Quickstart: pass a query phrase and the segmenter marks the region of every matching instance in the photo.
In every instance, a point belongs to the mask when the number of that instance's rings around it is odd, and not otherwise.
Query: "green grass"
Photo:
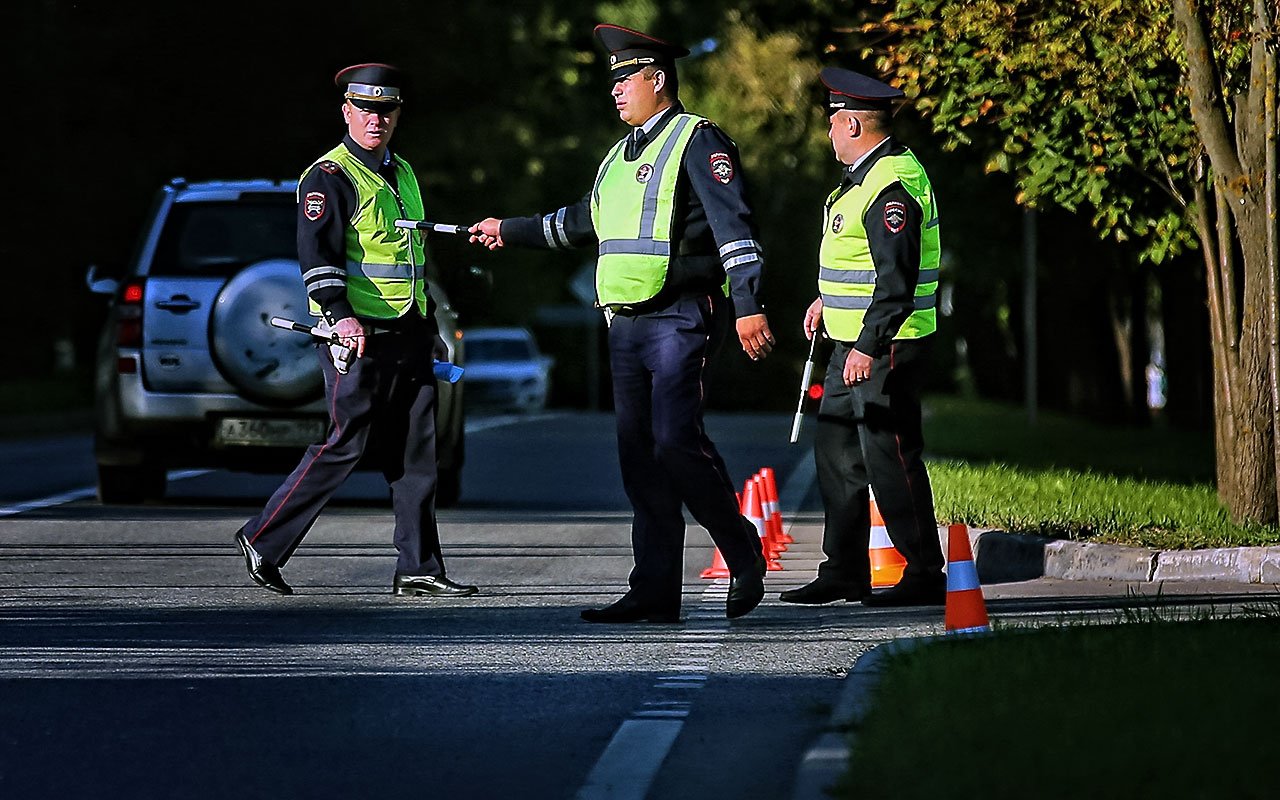
[[[1076,798],[1081,797],[1258,798],[1275,796],[1274,756],[1279,738],[1273,711],[1280,707],[1280,682],[1267,678],[1280,662],[1280,620],[1256,618],[1193,622],[1068,627],[945,640],[890,658],[869,714],[855,733],[849,770],[834,794],[836,798]]]
[[[1120,428],[1104,426],[1051,414],[1041,414],[1037,426],[1029,427],[1020,408],[953,398],[929,398],[925,434],[937,512],[940,520],[1055,537],[1166,549],[1273,545],[1280,542],[1280,528],[1235,525],[1220,505],[1212,483],[1213,451],[1209,435],[1156,428]]]
[[[1064,469],[1094,472],[1117,476],[1191,484],[1206,484],[1214,480],[1214,451],[1211,433],[1174,430],[1164,426],[1138,427],[1105,426],[1050,412],[1038,412],[1036,425],[1029,425],[1023,407],[947,396],[933,396],[926,400],[925,440],[929,454],[977,463],[1000,463],[1031,470]]]
[[[42,377],[7,378],[0,382],[0,415],[8,416],[26,414],[40,414],[91,409],[93,404],[93,389],[92,376],[87,369],[73,374]]]

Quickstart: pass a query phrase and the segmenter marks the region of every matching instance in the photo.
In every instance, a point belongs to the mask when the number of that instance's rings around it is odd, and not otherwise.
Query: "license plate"
[[[219,421],[215,436],[215,445],[292,446],[305,446],[322,440],[326,430],[326,421],[319,419],[224,418]]]

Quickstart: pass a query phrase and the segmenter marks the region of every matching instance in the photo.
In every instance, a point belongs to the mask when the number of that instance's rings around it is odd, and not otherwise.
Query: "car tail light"
[[[137,348],[142,346],[142,315],[144,288],[141,279],[125,283],[121,290],[120,299],[117,306],[118,327],[117,332],[117,345],[123,348]]]
[[[819,400],[823,397],[824,389],[822,383],[813,384],[808,388],[807,393],[808,397],[812,400]]]
[[[118,374],[136,374],[138,370],[137,360],[131,356],[117,358],[117,370]]]

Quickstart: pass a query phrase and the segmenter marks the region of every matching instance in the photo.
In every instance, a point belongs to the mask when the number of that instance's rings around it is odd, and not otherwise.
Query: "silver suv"
[[[111,296],[111,307],[97,348],[95,444],[99,497],[103,503],[125,503],[163,496],[168,468],[217,467],[256,471],[287,471],[296,464],[303,447],[324,438],[327,424],[322,377],[312,339],[270,326],[273,315],[307,321],[307,301],[296,257],[295,182],[258,180],[191,183],[175,178],[159,192],[124,278],[101,278],[91,266],[86,279],[92,292]],[[462,385],[441,382],[437,418],[440,507],[457,502],[464,456]],[[437,306],[436,318],[453,362],[462,363],[461,340],[456,314],[441,290],[433,264],[428,263],[429,287]]]

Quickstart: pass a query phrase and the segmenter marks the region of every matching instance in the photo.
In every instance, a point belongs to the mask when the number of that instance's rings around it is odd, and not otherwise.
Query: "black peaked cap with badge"
[[[347,67],[341,70],[335,75],[334,82],[344,92],[344,96],[352,105],[367,111],[380,111],[388,113],[401,105],[403,101],[402,92],[408,82],[406,74],[394,66],[382,63],[366,63]]]
[[[903,91],[876,79],[847,69],[830,67],[822,69],[819,77],[829,92],[823,100],[829,115],[841,110],[891,110],[894,102],[903,100],[906,96]]]
[[[690,55],[690,51],[685,47],[665,41],[641,32],[611,24],[598,24],[593,31],[601,44],[610,53],[609,64],[612,80],[617,82],[648,66],[675,68],[675,59]]]

